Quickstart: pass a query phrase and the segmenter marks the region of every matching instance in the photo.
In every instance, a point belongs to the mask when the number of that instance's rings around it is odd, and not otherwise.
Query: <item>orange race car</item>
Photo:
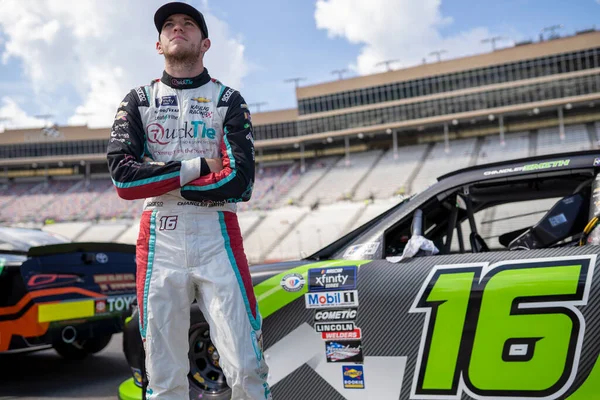
[[[92,353],[98,352],[107,346],[113,334],[122,331],[124,312],[128,309],[135,297],[135,246],[115,243],[74,243],[57,235],[34,229],[0,227],[0,353],[32,351],[52,347],[62,356],[69,359],[81,359]]]

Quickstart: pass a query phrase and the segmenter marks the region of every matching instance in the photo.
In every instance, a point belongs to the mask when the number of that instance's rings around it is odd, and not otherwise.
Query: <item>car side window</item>
[[[543,199],[508,203],[496,206],[490,207],[475,213],[474,217],[478,233],[491,251],[495,251],[506,250],[506,247],[500,243],[500,236],[514,232],[515,236],[519,231],[533,226],[540,221],[545,214],[553,207],[560,198],[551,198],[549,199]],[[464,220],[461,224],[465,252],[472,252],[469,239],[471,231],[468,220]],[[456,229],[452,241],[451,252],[459,252],[459,242]]]

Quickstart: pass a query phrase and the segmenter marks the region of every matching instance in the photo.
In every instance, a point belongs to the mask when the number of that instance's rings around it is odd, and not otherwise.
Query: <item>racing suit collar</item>
[[[177,78],[173,77],[164,70],[161,80],[162,83],[175,89],[188,89],[197,88],[209,82],[211,78],[206,67],[203,72],[199,75],[195,77],[187,78]]]

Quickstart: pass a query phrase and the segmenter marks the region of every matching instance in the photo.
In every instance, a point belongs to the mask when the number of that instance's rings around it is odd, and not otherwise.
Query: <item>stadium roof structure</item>
[[[281,161],[363,150],[377,141],[387,146],[438,141],[532,130],[558,125],[562,136],[565,124],[600,122],[600,30],[587,30],[568,37],[521,44],[485,53],[369,75],[298,87],[296,91],[298,108],[252,113],[258,162]],[[96,164],[99,171],[106,167],[105,154],[111,128],[90,128],[86,126],[54,126],[53,129],[7,129],[0,136],[0,168],[38,168],[49,164],[80,165]]]

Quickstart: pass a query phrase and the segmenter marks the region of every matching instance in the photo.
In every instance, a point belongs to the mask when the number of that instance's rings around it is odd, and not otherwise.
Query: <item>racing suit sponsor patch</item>
[[[222,102],[225,103],[226,103],[234,92],[234,89],[231,89],[231,88],[227,90],[221,99]]]
[[[191,115],[197,115],[202,118],[211,118],[213,117],[213,113],[210,107],[211,106],[206,106],[197,104],[193,104],[190,106],[189,113]]]
[[[118,111],[115,117],[115,121],[119,120],[123,120],[125,121],[128,119],[126,118],[128,114],[127,111],[120,110],[122,111]]]
[[[136,92],[141,103],[145,103],[147,100],[146,96],[143,89],[141,87],[137,87],[136,90]]]
[[[162,96],[162,99],[156,98],[155,101],[156,108],[163,106],[176,106],[178,105],[177,96],[173,95],[168,95],[170,96]]]

